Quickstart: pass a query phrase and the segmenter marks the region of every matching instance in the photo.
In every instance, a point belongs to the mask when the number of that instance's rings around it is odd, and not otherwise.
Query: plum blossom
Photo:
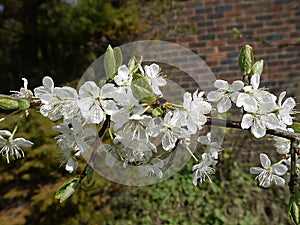
[[[64,163],[66,163],[65,169],[71,173],[77,169],[78,165],[77,159],[82,153],[86,152],[89,148],[94,142],[96,138],[96,131],[88,126],[83,126],[83,122],[78,119],[73,119],[71,124],[65,123],[60,124],[54,127],[53,126],[53,130],[62,133],[56,136],[57,144],[60,148],[65,158]]]
[[[113,84],[106,84],[100,89],[95,83],[91,81],[87,81],[80,87],[79,92],[79,98],[77,104],[80,109],[82,116],[86,121],[87,123],[91,123],[98,124],[105,120],[105,113],[110,115],[117,111],[118,109],[115,102],[112,100],[106,98],[110,98],[110,94],[114,92],[115,88]]]
[[[250,173],[253,174],[258,174],[255,179],[259,181],[259,185],[265,188],[267,188],[271,186],[272,182],[274,182],[276,186],[277,185],[283,187],[285,184],[285,180],[281,177],[279,176],[283,176],[288,170],[288,169],[285,165],[276,163],[272,165],[270,160],[266,154],[262,153],[260,153],[260,160],[262,167],[251,167],[250,169]]]
[[[162,96],[162,93],[159,87],[164,86],[167,84],[167,81],[162,77],[160,71],[160,67],[156,64],[154,63],[150,65],[151,66],[146,65],[143,70],[141,66],[139,66],[141,73],[146,75],[146,77],[151,85],[153,90],[153,92],[155,95]]]
[[[193,94],[186,92],[183,97],[184,101],[183,102],[183,106],[186,112],[187,116],[187,127],[189,131],[192,134],[196,134],[198,128],[200,130],[207,120],[206,114],[210,113],[211,109],[212,108],[210,103],[206,102],[203,98],[204,92],[198,92],[198,90],[196,90]]]
[[[193,171],[193,183],[196,187],[199,179],[201,183],[203,183],[207,177],[209,181],[212,182],[209,176],[210,174],[214,174],[215,173],[215,169],[214,169],[210,166],[214,166],[217,162],[217,161],[213,159],[211,155],[207,153],[203,153],[202,155],[202,159],[200,163],[193,165],[192,169]]]
[[[149,135],[153,137],[154,137],[158,136],[161,132],[163,134],[162,139],[162,145],[163,149],[167,151],[172,149],[176,146],[176,141],[181,138],[185,138],[189,136],[187,130],[183,128],[186,124],[185,116],[183,112],[179,110],[174,110],[176,111],[168,111],[164,118],[164,119],[159,125],[155,125],[153,121],[153,119],[149,125]]]
[[[266,133],[266,129],[276,129],[280,126],[280,122],[278,118],[275,113],[278,108],[276,102],[276,96],[262,89],[258,89],[260,78],[259,74],[254,74],[251,78],[251,85],[244,87],[245,93],[240,93],[237,99],[236,104],[239,108],[243,106],[244,111],[246,112],[243,116],[241,125],[242,129],[249,129],[251,126],[251,131],[253,135],[257,138],[263,137]]]
[[[234,81],[230,86],[227,81],[221,80],[216,80],[214,84],[214,86],[219,89],[218,90],[209,92],[207,96],[208,100],[209,101],[214,102],[218,102],[217,107],[217,109],[219,113],[223,113],[227,111],[231,108],[232,104],[231,102],[236,103],[237,98],[240,93],[240,92],[244,86],[244,83],[241,81]]]
[[[276,96],[267,91],[258,88],[260,83],[260,75],[256,74],[255,74],[251,77],[250,81],[250,85],[244,87],[244,93],[240,93],[237,98],[236,102],[236,106],[239,107],[243,107],[244,111],[251,113],[255,113],[258,111],[266,112],[270,112],[274,111],[278,109],[278,107],[275,101],[276,101]]]
[[[293,114],[294,113],[293,109],[296,105],[296,104],[295,100],[291,97],[288,98],[282,103],[284,96],[285,98],[286,93],[284,90],[280,95],[278,99],[278,105],[279,109],[278,118],[280,119],[281,123],[281,127],[285,129],[286,125],[292,125],[293,121],[293,117],[289,114]]]
[[[34,89],[34,93],[35,97],[39,98],[42,104],[40,108],[40,113],[44,116],[49,118],[50,120],[55,121],[60,119],[64,116],[64,119],[69,119],[78,113],[78,108],[76,102],[78,99],[78,95],[76,90],[70,87],[54,87],[54,83],[51,77],[47,76],[43,78],[43,86],[38,87]]]
[[[212,141],[211,132],[208,132],[207,134],[203,136],[199,136],[198,138],[198,142],[206,146],[206,152],[210,154],[212,158],[216,160],[218,159],[218,155],[219,153],[222,149],[221,143],[219,142]]]
[[[13,139],[13,135],[10,131],[6,130],[0,130],[0,149],[1,147],[0,153],[1,155],[6,157],[7,163],[10,163],[10,158],[11,156],[13,160],[24,157],[25,155],[21,147],[30,147],[34,144],[33,143],[23,138],[17,138]],[[8,137],[6,138],[2,137],[4,136]]]
[[[125,87],[130,86],[132,78],[132,75],[129,70],[127,66],[125,65],[123,65],[118,68],[118,73],[114,78],[115,83],[119,86],[123,86]]]

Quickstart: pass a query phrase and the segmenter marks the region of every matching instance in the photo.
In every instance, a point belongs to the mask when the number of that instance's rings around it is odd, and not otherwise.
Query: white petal
[[[231,105],[231,101],[229,97],[228,96],[224,96],[218,104],[217,107],[217,109],[219,113],[223,113],[229,110],[230,109],[232,104]]]
[[[258,89],[260,82],[260,75],[256,74],[254,74],[251,78],[250,82],[253,88],[256,90]]]
[[[288,110],[289,110],[293,109],[296,105],[296,104],[295,100],[291,97],[290,97],[286,99],[282,105],[282,108]]]
[[[226,89],[224,90],[228,89],[229,86],[227,81],[223,80],[216,80],[214,84],[215,87],[219,89]]]
[[[266,154],[262,153],[260,153],[260,161],[262,165],[265,169],[269,169],[271,165],[271,162],[269,158]]]
[[[272,166],[272,170],[278,175],[281,176],[285,174],[287,174],[285,173],[289,170],[288,169],[285,165],[281,164],[275,164]]]
[[[100,92],[100,88],[95,84],[96,83],[92,81],[88,81],[86,82],[81,86],[79,90],[79,94],[81,98],[92,97],[98,97]]]
[[[286,92],[287,91],[283,91],[280,95],[278,99],[278,103],[280,107],[281,106],[284,96],[285,98]]]
[[[94,104],[90,110],[90,120],[89,122],[93,123],[98,124],[102,122],[104,118],[104,114],[100,106],[95,104],[95,106]]]
[[[222,98],[223,94],[222,92],[216,91],[212,91],[208,93],[207,97],[208,101],[210,101],[214,102],[218,101]]]
[[[52,93],[52,92],[54,88],[54,83],[51,77],[47,76],[45,78],[44,76],[42,83],[43,81],[43,85],[48,92]]]
[[[9,137],[13,134],[9,131],[7,130],[0,130],[0,135],[6,136]]]
[[[270,113],[272,114],[269,114],[262,116],[262,119],[265,124],[267,128],[272,129],[276,129],[278,128],[280,124],[278,119],[274,113]]]
[[[11,143],[11,144],[23,147],[30,147],[34,144],[33,143],[23,138],[17,138],[9,142]]]
[[[247,129],[252,126],[253,122],[253,116],[250,114],[245,114],[242,119],[241,125],[242,129]]]
[[[170,132],[166,132],[163,137],[162,140],[162,145],[164,150],[169,150],[175,147],[175,143],[177,139],[172,135],[171,136]]]
[[[69,158],[66,165],[65,169],[70,173],[71,173],[75,170],[76,170],[78,166],[78,162],[73,159],[74,158]]]
[[[234,81],[231,86],[230,89],[232,91],[237,91],[241,90],[244,86],[244,83],[243,82],[238,80],[239,81]]]
[[[285,185],[285,180],[282,178],[278,176],[274,175],[273,176],[273,180],[277,186],[284,187]]]
[[[253,174],[259,174],[265,170],[260,167],[251,167],[250,169],[250,173]]]
[[[113,167],[116,160],[116,159],[113,155],[108,152],[107,151],[105,158],[105,165],[109,167]]]
[[[261,138],[261,137],[265,136],[266,132],[266,128],[264,124],[259,120],[255,118],[252,126],[251,129],[252,134],[257,138]]]

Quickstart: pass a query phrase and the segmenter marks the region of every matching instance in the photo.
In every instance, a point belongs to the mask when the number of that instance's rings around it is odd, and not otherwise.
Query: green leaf
[[[257,74],[261,75],[263,70],[263,60],[259,60],[261,61],[258,61],[253,65],[251,73],[253,76],[253,74]]]
[[[115,63],[115,71],[118,71],[118,68],[122,65],[123,61],[122,53],[120,48],[118,47],[117,47],[113,49],[114,53]]]
[[[289,127],[293,128],[294,132],[296,133],[300,133],[300,123],[298,122],[293,122],[293,124]]]
[[[94,170],[91,166],[88,166],[85,171],[86,175],[86,182],[89,184],[90,183],[93,176]]]
[[[19,101],[16,99],[11,98],[7,96],[1,96],[0,99],[0,108],[4,109],[5,110],[15,110],[19,109]]]
[[[55,195],[55,198],[60,200],[60,204],[61,203],[67,199],[74,193],[78,186],[79,182],[79,178],[73,178],[73,179],[65,183],[61,186],[60,187],[57,191]]]
[[[164,112],[160,107],[157,107],[153,109],[152,114],[153,117],[158,117],[162,116]]]
[[[238,63],[241,71],[245,74],[250,74],[253,64],[254,66],[254,61],[253,50],[251,46],[249,45],[245,45],[241,50],[238,57]]]
[[[116,71],[116,63],[114,53],[114,51],[110,45],[109,45],[106,51],[104,58],[104,67],[106,75],[109,78],[113,78],[114,75]]]
[[[143,77],[145,76],[135,74],[135,75],[133,78],[131,85],[131,89],[134,96],[136,98],[140,101],[148,104],[149,105],[150,105],[156,101],[156,98],[154,94],[151,86],[149,82],[146,77]]]
[[[296,225],[298,225],[300,220],[299,219],[300,217],[299,212],[299,208],[296,201],[295,200],[293,195],[290,199],[289,206],[289,216]]]

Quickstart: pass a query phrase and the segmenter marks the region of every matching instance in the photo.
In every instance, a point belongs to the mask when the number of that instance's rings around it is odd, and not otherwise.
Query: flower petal
[[[251,78],[250,82],[253,88],[253,89],[257,90],[259,86],[260,82],[260,75],[258,74],[254,74]]]
[[[237,91],[241,90],[244,86],[244,83],[242,81],[236,80],[238,81],[234,81],[231,86],[230,89],[232,91]]]
[[[271,165],[271,162],[269,158],[266,154],[262,153],[260,153],[260,161],[262,165],[265,169],[269,169]]]
[[[217,109],[219,113],[223,113],[229,110],[230,109],[232,104],[231,105],[231,101],[229,97],[228,96],[224,96],[218,104],[217,107]]]
[[[229,86],[227,81],[223,80],[216,80],[214,84],[215,87],[219,89],[226,89],[224,90],[228,89]]]
[[[242,129],[247,129],[252,126],[253,122],[253,116],[250,114],[245,114],[242,119],[241,125]]]
[[[280,176],[285,175],[288,170],[288,169],[285,165],[281,164],[274,164],[272,167],[272,169],[275,173],[276,174]]]

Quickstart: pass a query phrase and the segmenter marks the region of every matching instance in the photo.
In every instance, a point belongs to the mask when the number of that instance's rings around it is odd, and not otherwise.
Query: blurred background
[[[272,0],[268,1],[228,0],[126,0],[0,0],[0,93],[7,93],[11,90],[17,90],[23,85],[20,78],[25,77],[29,80],[29,89],[40,85],[42,77],[49,75],[53,78],[57,86],[66,84],[76,86],[78,81],[88,66],[99,56],[103,54],[108,44],[115,46],[138,40],[151,39],[164,40],[180,44],[198,54],[207,64],[218,78],[231,81],[242,78],[236,62],[239,50],[245,43],[253,46],[256,60],[264,59],[265,67],[262,77],[262,86],[266,86],[278,95],[284,89],[299,102],[300,66],[300,6],[297,0]],[[290,224],[287,216],[288,190],[276,187],[266,190],[258,187],[253,175],[248,173],[250,166],[258,165],[259,152],[268,152],[274,159],[278,159],[270,136],[258,141],[249,134],[227,129],[223,145],[224,149],[213,183],[196,187],[192,185],[192,161],[176,175],[161,183],[144,187],[128,187],[113,183],[95,175],[96,184],[91,191],[80,190],[61,205],[54,197],[57,188],[65,181],[73,177],[60,166],[63,159],[53,137],[58,135],[51,129],[55,124],[32,110],[30,116],[20,122],[19,135],[34,142],[33,148],[26,150],[26,157],[7,164],[5,158],[1,158],[0,171],[0,225],[61,224],[83,225],[88,224],[215,224],[250,225]],[[0,128],[12,130],[19,117],[12,118],[0,124]],[[77,173],[79,174],[84,165],[83,161]]]

